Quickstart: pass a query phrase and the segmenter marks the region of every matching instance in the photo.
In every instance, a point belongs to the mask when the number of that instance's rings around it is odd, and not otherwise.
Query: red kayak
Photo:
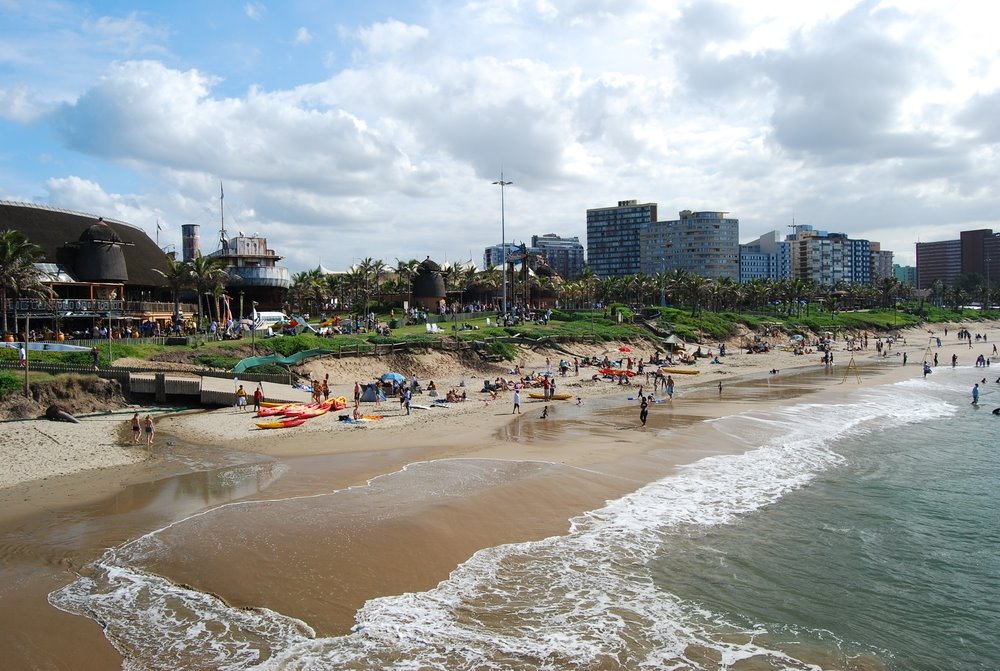
[[[604,375],[619,376],[623,375],[627,377],[632,377],[636,375],[635,371],[617,369],[609,368],[604,368],[599,370],[600,373]]]

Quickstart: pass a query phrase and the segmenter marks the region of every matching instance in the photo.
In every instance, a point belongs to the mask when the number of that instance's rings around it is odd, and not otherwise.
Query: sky
[[[293,273],[320,266],[341,271],[364,258],[482,264],[484,247],[549,233],[586,239],[586,210],[632,199],[658,203],[660,220],[675,219],[680,209],[726,211],[739,220],[742,243],[794,223],[880,242],[902,265],[913,265],[916,241],[956,239],[960,230],[1000,227],[1000,6],[976,1],[862,1],[476,0],[441,2],[366,0],[63,2],[56,0],[0,0],[0,198],[69,209],[132,223],[179,252],[181,224],[199,223],[203,253],[217,249],[222,210],[228,234],[262,234]]]

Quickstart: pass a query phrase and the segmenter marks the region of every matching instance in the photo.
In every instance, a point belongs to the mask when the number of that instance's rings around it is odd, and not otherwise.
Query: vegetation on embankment
[[[778,305],[773,312],[747,314],[671,307],[648,307],[638,315],[625,305],[611,305],[600,311],[553,311],[551,319],[546,323],[528,322],[509,327],[497,326],[492,318],[458,319],[439,323],[440,333],[428,333],[423,322],[395,329],[389,336],[366,333],[320,336],[311,333],[255,340],[201,341],[191,344],[170,346],[133,340],[113,340],[110,345],[115,362],[122,359],[146,361],[151,366],[177,364],[228,370],[253,353],[259,356],[274,353],[286,356],[302,351],[319,348],[346,353],[370,350],[373,344],[407,343],[415,347],[432,347],[442,341],[485,341],[486,354],[509,360],[516,358],[517,348],[503,340],[514,336],[535,341],[549,337],[562,341],[637,342],[658,337],[644,322],[660,333],[672,333],[689,342],[724,341],[741,334],[776,330],[789,334],[809,335],[830,332],[838,336],[864,331],[883,333],[924,323],[958,323],[1000,318],[999,311],[951,310],[925,305],[912,305],[900,305],[898,310],[844,311],[834,312],[804,309],[789,315]],[[91,366],[90,352],[65,353],[45,351],[31,351],[30,362],[72,366]],[[0,401],[23,391],[23,373],[16,369],[0,370]],[[32,371],[30,381],[32,386],[59,388],[64,377]],[[0,361],[17,364],[17,349],[3,348],[0,352]],[[108,365],[108,345],[99,348],[101,367]],[[255,367],[254,372],[283,372],[279,366]]]

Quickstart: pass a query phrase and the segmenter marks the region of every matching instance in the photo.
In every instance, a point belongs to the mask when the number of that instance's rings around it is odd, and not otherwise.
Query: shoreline
[[[351,411],[334,411],[290,430],[257,430],[251,409],[241,414],[234,408],[166,412],[156,407],[156,437],[152,449],[120,440],[116,415],[124,426],[131,410],[82,417],[79,425],[36,419],[0,422],[0,461],[6,465],[0,472],[0,504],[20,509],[22,504],[57,505],[72,499],[58,492],[67,488],[96,498],[151,476],[167,477],[191,469],[191,459],[176,461],[172,448],[181,443],[206,447],[205,452],[243,452],[249,460],[338,453],[357,449],[343,443],[356,443],[360,433],[369,432],[382,444],[427,444],[433,454],[453,454],[475,449],[467,445],[453,445],[446,429],[439,440],[424,440],[426,434],[438,435],[436,425],[486,425],[498,430],[510,407],[510,394],[502,394],[496,401],[485,402],[479,391],[484,380],[507,372],[507,365],[468,368],[433,353],[419,371],[423,384],[437,372],[438,389],[464,388],[470,399],[445,409],[413,410],[408,417],[393,398],[380,407],[362,403],[364,412],[384,414],[384,419],[360,427],[336,421],[336,416]],[[718,367],[701,361],[698,375],[676,377],[679,399],[689,394],[712,394],[718,388],[751,377],[765,378],[772,369],[780,371],[775,380],[794,371],[824,369],[816,353],[798,356],[776,349],[764,354],[745,354],[731,346],[729,354]],[[392,363],[368,358],[321,360],[310,363],[303,371],[318,378],[331,374],[331,397],[352,397],[352,378],[363,382],[377,376]],[[834,371],[846,371],[845,357],[890,363],[906,350],[916,376],[930,331],[920,326],[902,332],[908,343],[888,358],[877,358],[874,347],[850,353],[838,342]],[[585,407],[597,399],[638,393],[638,385],[619,387],[613,383],[589,381],[593,368],[580,368],[580,376],[555,377],[560,390],[582,398]],[[942,367],[954,350],[962,360],[968,347],[951,335],[942,344]],[[523,371],[545,371],[545,356],[527,352],[519,363]],[[604,343],[581,355],[629,356],[618,353],[619,343]],[[522,417],[540,413],[545,403],[522,396]],[[565,414],[576,401],[549,401],[551,411]],[[977,324],[995,340],[1000,339],[1000,324]],[[89,481],[86,488],[73,486],[75,477]],[[200,463],[195,467],[212,468],[210,455]],[[428,395],[416,395],[414,401],[430,404]],[[975,344],[988,356],[988,342]],[[953,332],[956,324],[935,325]],[[498,450],[482,449],[482,454],[496,454]],[[135,407],[143,415],[148,409]],[[228,459],[218,458],[218,466]]]
[[[267,431],[248,448],[239,438],[204,447],[205,426],[250,430],[251,414],[225,409],[166,418],[159,422],[157,438],[176,440],[174,447],[138,464],[34,481],[0,490],[0,501],[7,499],[1,529],[31,519],[46,519],[42,526],[58,526],[62,511],[84,500],[94,501],[92,515],[102,529],[47,568],[41,568],[17,598],[5,597],[7,613],[30,611],[42,626],[69,632],[51,653],[69,660],[72,646],[101,649],[104,660],[110,647],[94,622],[51,609],[43,596],[72,577],[57,566],[82,567],[107,548],[221,503],[195,500],[187,513],[175,506],[143,512],[169,482],[196,483],[214,492],[213,473],[253,467],[250,474],[288,468],[262,485],[226,494],[235,502],[258,501],[284,525],[293,498],[325,496],[343,522],[290,528],[282,546],[292,554],[307,553],[307,565],[324,566],[318,578],[331,599],[317,612],[292,579],[260,581],[256,574],[268,565],[223,558],[187,530],[177,541],[185,556],[169,556],[157,568],[176,582],[201,588],[236,606],[265,606],[310,621],[320,633],[347,634],[358,606],[373,597],[431,588],[480,548],[568,533],[569,520],[707,455],[751,449],[720,440],[707,420],[752,408],[765,409],[821,395],[826,403],[855,390],[919,376],[919,355],[926,347],[909,344],[912,364],[904,366],[881,360],[875,374],[866,374],[875,351],[861,352],[862,384],[853,381],[842,352],[832,372],[803,357],[785,356],[783,373],[768,375],[769,360],[736,374],[725,371],[692,384],[683,379],[674,405],[653,404],[649,429],[636,428],[638,415],[624,416],[625,400],[639,388],[599,384],[580,388],[585,403],[553,402],[549,421],[538,419],[543,402],[526,403],[521,418],[511,417],[509,396],[493,403],[474,402],[465,412],[429,410],[408,420],[402,414],[373,428],[322,430],[278,437]],[[371,490],[379,478],[408,483],[428,464],[444,473],[486,465],[509,476],[435,500],[419,488],[410,488],[415,498],[387,507],[350,503]],[[211,533],[225,532],[231,548],[245,548],[248,525],[212,514]],[[20,618],[10,613],[2,619],[13,632],[21,626]],[[139,514],[143,522],[124,524],[111,518]],[[754,393],[742,399],[735,390],[744,385]],[[725,381],[722,400],[715,389],[719,378]],[[315,586],[317,575],[300,583]],[[285,571],[279,561],[271,576]],[[790,364],[802,360],[793,375]],[[191,463],[209,469],[199,473]]]

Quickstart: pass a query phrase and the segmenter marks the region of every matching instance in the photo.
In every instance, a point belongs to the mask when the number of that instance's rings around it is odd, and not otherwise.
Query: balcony
[[[229,274],[239,276],[242,281],[237,281],[234,285],[244,287],[275,287],[285,289],[289,288],[291,284],[291,278],[288,269],[283,267],[268,267],[231,267],[226,270]]]
[[[10,303],[19,315],[28,315],[39,318],[62,318],[83,317],[102,318],[107,316],[141,318],[145,316],[153,316],[160,317],[173,315],[175,307],[173,302],[108,300],[92,299],[54,299],[50,300],[34,299],[18,299]],[[198,310],[194,304],[181,303],[179,307],[181,312],[190,315]]]

